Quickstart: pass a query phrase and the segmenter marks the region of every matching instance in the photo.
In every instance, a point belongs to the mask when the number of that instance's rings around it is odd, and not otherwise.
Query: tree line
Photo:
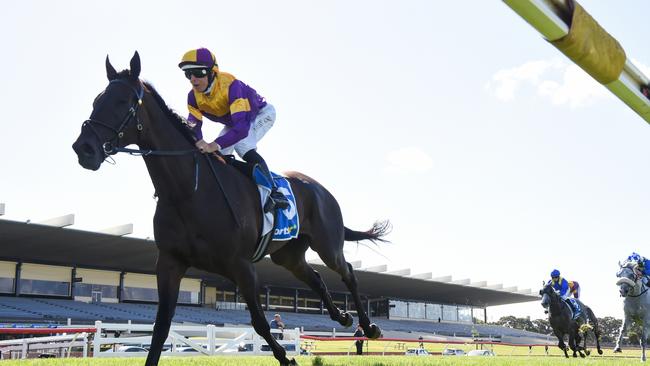
[[[488,324],[523,330],[543,334],[552,334],[552,329],[547,319],[538,319],[532,320],[529,318],[518,318],[514,316],[505,316],[496,321]],[[623,320],[608,316],[602,318],[598,318],[598,322],[601,332],[601,343],[615,343],[617,337]],[[624,337],[623,343],[626,344],[638,345],[641,330],[639,326],[635,324],[627,333]]]

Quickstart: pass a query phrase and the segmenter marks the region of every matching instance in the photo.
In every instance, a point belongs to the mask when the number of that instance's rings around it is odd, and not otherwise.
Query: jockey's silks
[[[555,290],[557,290],[562,298],[565,299],[569,297],[570,295],[569,288],[569,284],[567,280],[562,277],[559,277],[558,281],[554,281],[552,278],[549,282]]]
[[[265,100],[252,88],[228,73],[220,72],[207,92],[197,92],[192,89],[188,94],[188,108],[189,112],[188,121],[198,140],[202,138],[201,128],[204,117],[223,124],[230,128],[228,132],[214,140],[223,148],[231,146],[247,136],[251,125],[258,113],[266,104]]]

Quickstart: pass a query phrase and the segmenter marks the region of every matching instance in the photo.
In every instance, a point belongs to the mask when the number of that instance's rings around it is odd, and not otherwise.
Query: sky
[[[104,61],[107,54],[118,71],[126,67],[136,49],[142,58],[142,78],[151,82],[172,108],[186,115],[186,97],[190,85],[176,66],[185,50],[205,46],[215,53],[221,68],[253,87],[277,108],[277,122],[258,146],[273,171],[298,170],[318,180],[339,200],[347,227],[364,231],[376,220],[390,219],[394,227],[387,244],[371,247],[350,243],[345,246],[348,261],[362,260],[362,268],[387,263],[390,271],[410,267],[413,274],[426,272],[537,290],[555,267],[568,279],[580,282],[583,300],[600,316],[622,316],[622,301],[614,284],[618,261],[634,250],[650,256],[650,172],[650,129],[647,123],[568,60],[501,1],[341,1],[218,1],[198,3],[175,1],[26,1],[4,3],[0,18],[0,36],[4,48],[0,60],[0,203],[6,203],[5,219],[38,221],[74,213],[76,230],[98,230],[133,222],[133,237],[152,237],[153,189],[141,157],[116,156],[116,165],[105,164],[96,173],[81,168],[71,147],[91,109],[92,99],[107,86]],[[642,0],[612,1],[581,0],[581,4],[623,45],[629,58],[649,76],[650,50],[639,31],[650,13],[650,3]],[[488,308],[489,321],[505,315],[545,317],[538,302]],[[207,122],[203,134],[214,139],[220,128]]]

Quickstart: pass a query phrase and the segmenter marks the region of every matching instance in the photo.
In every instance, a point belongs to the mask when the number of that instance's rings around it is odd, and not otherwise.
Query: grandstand
[[[68,216],[37,223],[0,220],[0,323],[63,324],[70,321],[76,324],[91,324],[97,320],[112,322],[152,323],[155,319],[157,295],[154,272],[157,250],[153,241],[123,236],[129,233],[128,225],[103,232],[91,232],[67,228],[74,220]],[[475,324],[475,319],[486,319],[488,306],[538,300],[531,291],[466,279],[457,280],[449,276],[434,278],[431,273],[413,274],[407,269],[390,272],[386,266],[364,268],[359,261],[354,265],[362,295],[371,317],[386,331],[457,336],[488,336],[535,337],[540,335],[506,328]],[[225,278],[191,268],[183,280],[174,322],[196,324],[249,325],[250,319],[236,287]],[[266,310],[280,313],[289,327],[300,327],[307,331],[346,331],[328,318],[319,298],[287,271],[265,259],[257,264],[261,287],[261,300]],[[347,291],[336,274],[320,263],[312,263],[313,267],[320,272],[338,306],[354,312],[353,305],[346,295]]]

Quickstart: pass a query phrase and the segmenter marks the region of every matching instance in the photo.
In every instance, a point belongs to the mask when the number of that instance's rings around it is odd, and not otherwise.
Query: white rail
[[[0,354],[5,355],[10,353],[13,357],[17,351],[22,359],[26,359],[29,351],[44,350],[50,350],[55,349],[60,350],[60,357],[70,357],[72,347],[83,347],[82,357],[87,357],[88,353],[88,332],[66,335],[51,336],[28,338],[0,341]]]
[[[172,325],[165,343],[171,350],[162,354],[166,356],[195,356],[199,354],[209,356],[227,353],[231,355],[266,355],[271,353],[265,340],[258,335],[252,328],[222,327],[217,327],[213,325],[198,326]],[[134,345],[146,348],[150,345],[153,331],[153,325],[103,323],[98,320],[95,324],[96,334],[93,343],[93,357],[143,357],[141,352],[122,352],[115,350],[111,352],[101,352],[102,345]],[[281,333],[284,339],[277,342],[286,348],[288,354],[298,355],[300,351],[300,330],[296,328],[285,330],[272,330],[272,333]],[[177,346],[190,347],[198,352],[175,352]],[[244,351],[240,351],[242,345]]]

